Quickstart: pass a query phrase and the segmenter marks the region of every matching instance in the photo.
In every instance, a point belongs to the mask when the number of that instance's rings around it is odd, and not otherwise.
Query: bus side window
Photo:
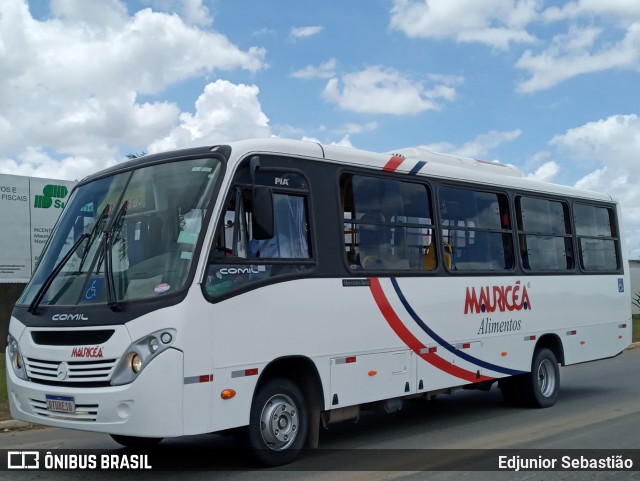
[[[304,197],[277,193],[274,196],[274,236],[269,239],[250,239],[249,244],[249,252],[252,257],[261,258],[309,258],[308,239],[308,231],[306,215],[305,201]]]
[[[246,288],[252,284],[262,284],[276,277],[289,276],[305,272],[314,266],[311,247],[307,196],[300,192],[273,191],[274,217],[274,235],[269,239],[254,238],[252,230],[252,220],[253,212],[251,187],[247,185],[238,185],[231,197],[218,227],[216,243],[210,254],[205,287],[207,294],[213,297],[224,295],[236,289]]]
[[[619,257],[619,242],[615,227],[615,219],[613,210],[606,207],[575,203],[574,212],[580,267],[586,271],[613,271],[618,269],[620,264]]]
[[[505,194],[465,188],[442,186],[440,192],[441,219],[445,252],[445,259],[448,254],[451,258],[451,264],[445,261],[449,270],[466,271],[499,271],[510,270],[515,267],[515,262],[508,199]]]
[[[429,189],[423,184],[379,177],[347,174],[341,178],[341,203],[343,210],[344,242],[346,261],[352,270],[374,270],[391,271],[432,270],[436,268],[437,260],[434,249],[430,249],[433,243],[433,229]]]
[[[555,271],[559,272],[573,270],[574,264],[571,227],[570,227],[568,205],[564,202],[549,199],[524,196],[517,196],[516,201],[516,208],[519,249],[523,269],[530,271]]]

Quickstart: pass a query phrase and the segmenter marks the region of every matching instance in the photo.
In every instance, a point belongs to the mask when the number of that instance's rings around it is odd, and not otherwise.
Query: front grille
[[[52,331],[48,330],[40,331],[32,331],[31,334],[34,343],[39,345],[60,346],[86,346],[103,344],[109,340],[115,331],[112,329],[106,329],[104,330],[76,330],[62,331],[58,330]]]
[[[94,422],[97,420],[99,404],[76,404],[74,413],[62,413],[47,410],[47,402],[34,399],[29,399],[29,401],[33,411],[36,415],[44,418],[62,420],[69,420],[85,422]]]
[[[74,385],[94,385],[97,383],[104,383],[104,385],[108,385],[116,365],[118,359],[113,359],[90,361],[67,361],[67,376],[62,381],[58,376],[58,371],[62,362],[45,360],[30,358],[25,358],[25,362],[27,374],[31,381],[44,384],[65,386]]]

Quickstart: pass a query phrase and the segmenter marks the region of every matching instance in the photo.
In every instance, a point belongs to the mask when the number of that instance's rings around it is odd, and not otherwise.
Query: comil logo
[[[74,321],[86,321],[90,319],[84,314],[54,314],[51,319],[54,321],[65,321],[69,320]]]
[[[68,189],[65,185],[47,184],[43,189],[43,195],[35,195],[34,208],[38,208],[47,209],[53,206],[55,208],[63,208],[64,204],[63,199],[68,195]]]
[[[464,313],[486,313],[511,311],[531,310],[532,307],[526,287],[518,281],[512,286],[489,286],[477,288],[473,287],[466,287],[466,293]]]

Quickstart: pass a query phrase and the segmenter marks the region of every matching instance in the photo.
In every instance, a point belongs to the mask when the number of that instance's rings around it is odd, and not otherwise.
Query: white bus
[[[151,155],[123,163],[84,179],[74,188],[32,279],[12,313],[6,354],[10,405],[13,418],[40,424],[106,433],[125,446],[144,446],[168,437],[225,431],[244,436],[260,463],[275,465],[292,461],[303,446],[316,447],[321,426],[358,417],[362,409],[399,410],[405,399],[451,393],[459,387],[488,389],[496,382],[508,402],[543,407],[554,405],[560,386],[559,367],[619,355],[631,342],[630,284],[618,206],[610,196],[525,179],[509,166],[409,149],[388,155],[299,141],[260,139]]]

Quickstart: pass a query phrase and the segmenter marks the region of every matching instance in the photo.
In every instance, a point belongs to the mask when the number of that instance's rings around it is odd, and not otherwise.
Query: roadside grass
[[[6,375],[5,357],[4,353],[0,352],[0,421],[8,420],[11,419],[7,394]],[[640,314],[636,314],[632,316],[632,342],[640,342]]]

